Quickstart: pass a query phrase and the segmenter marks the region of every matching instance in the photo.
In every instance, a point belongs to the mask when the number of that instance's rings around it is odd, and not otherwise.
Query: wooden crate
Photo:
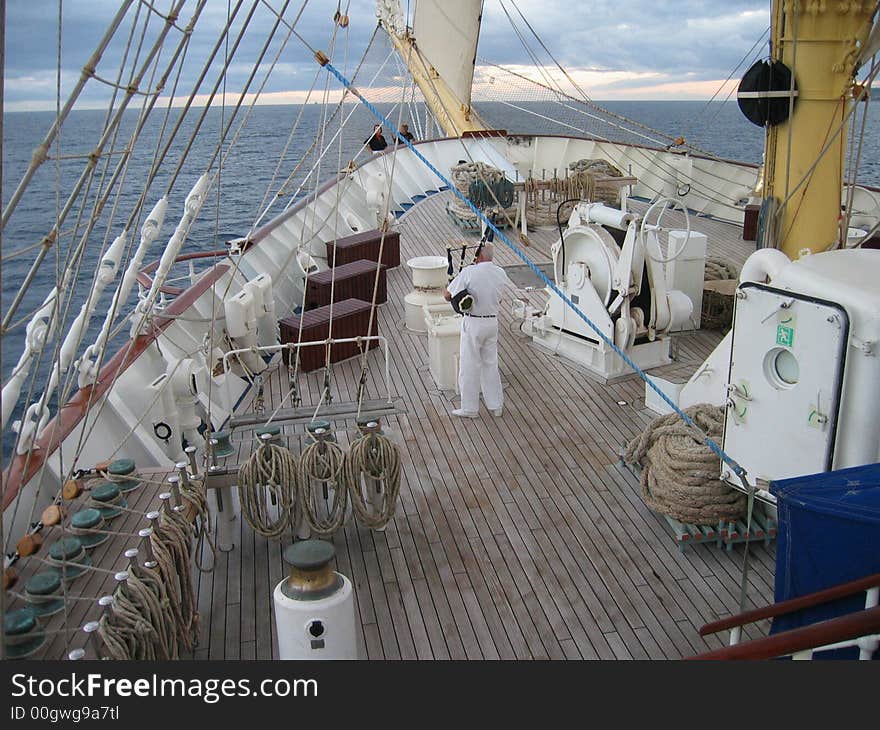
[[[362,259],[350,263],[339,265],[331,269],[310,276],[307,283],[306,300],[306,310],[330,304],[332,296],[334,303],[348,299],[357,299],[368,302],[372,301],[376,277],[377,261]],[[387,301],[387,279],[385,267],[380,265],[376,302],[380,304]]]
[[[301,315],[289,317],[280,321],[281,343],[312,342],[325,341],[330,334],[330,324],[331,306],[327,305],[305,312]],[[333,339],[368,336],[371,303],[355,299],[348,299],[332,305],[333,326],[332,331]],[[300,347],[300,372],[308,372],[324,367],[326,359],[326,347],[315,346]],[[360,354],[360,350],[356,342],[331,344],[330,363],[338,362]],[[297,352],[293,349],[285,349],[285,361],[291,367]],[[370,334],[374,336],[378,334],[378,313],[373,314]],[[377,339],[362,343],[362,347],[372,349],[378,345]],[[302,325],[302,338],[300,339],[300,325]]]
[[[400,242],[399,233],[395,231],[389,231],[384,234],[384,242],[382,242],[382,231],[378,229],[373,229],[335,240],[335,263],[334,259],[334,241],[325,242],[328,265],[332,267],[350,263],[363,259],[378,261],[380,245],[382,246],[382,263],[390,269],[400,265]]]

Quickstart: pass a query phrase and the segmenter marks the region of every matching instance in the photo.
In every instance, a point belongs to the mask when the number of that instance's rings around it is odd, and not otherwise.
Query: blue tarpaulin
[[[769,490],[777,497],[778,517],[775,598],[777,602],[797,597],[880,572],[880,463],[772,482]],[[864,608],[865,593],[778,618],[773,621],[772,634],[839,616]],[[856,658],[858,649],[818,654],[816,658]]]

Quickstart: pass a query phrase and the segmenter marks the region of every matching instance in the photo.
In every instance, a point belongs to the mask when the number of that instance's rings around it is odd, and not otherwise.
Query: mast
[[[459,136],[465,132],[481,131],[488,128],[471,107],[471,88],[476,50],[482,11],[482,0],[421,0],[415,6],[412,30],[408,28],[398,0],[377,0],[376,11],[380,24],[385,30],[419,88],[427,105],[447,136]]]
[[[775,198],[781,208],[776,229],[776,246],[794,260],[804,248],[814,252],[826,251],[838,242],[841,196],[847,142],[847,118],[857,92],[854,79],[858,64],[858,44],[866,40],[875,6],[874,0],[849,0],[838,2],[791,0],[774,0],[772,8],[772,56],[793,71],[797,92],[790,117],[782,124],[767,127],[765,198]]]

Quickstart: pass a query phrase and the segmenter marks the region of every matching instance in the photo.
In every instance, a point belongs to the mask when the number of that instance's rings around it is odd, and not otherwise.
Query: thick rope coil
[[[738,279],[740,271],[734,263],[729,260],[719,256],[710,256],[706,257],[704,275],[704,281],[734,279]]]
[[[212,572],[216,564],[216,546],[211,531],[212,524],[208,505],[207,492],[204,479],[188,479],[186,485],[181,485],[180,493],[182,498],[189,506],[190,513],[194,515],[193,523],[197,541],[195,551],[197,569],[201,572]],[[199,560],[202,552],[202,546],[206,540],[212,555],[210,567],[204,567]]]
[[[338,444],[325,438],[319,438],[303,450],[300,461],[300,501],[303,517],[315,535],[322,537],[332,536],[342,525],[345,519],[348,494],[344,452]]]
[[[621,171],[605,160],[584,158],[571,163],[568,167],[570,174],[563,177],[554,176],[550,178],[540,180],[530,177],[525,180],[524,192],[526,196],[525,213],[527,223],[532,226],[557,226],[557,208],[563,200],[577,199],[595,202],[602,202],[615,207],[619,205],[619,190],[617,186],[597,182],[597,177],[622,177]],[[569,216],[574,203],[570,201],[558,216],[563,220]]]
[[[465,197],[469,196],[471,183],[481,181],[487,184],[496,184],[505,178],[503,171],[499,169],[482,162],[468,162],[458,164],[452,167],[450,176],[456,187]],[[462,220],[471,221],[478,225],[477,217],[473,210],[454,195],[447,203],[447,211]],[[504,209],[495,204],[485,209],[486,215],[491,218],[493,213],[499,221],[513,220],[516,210],[514,206]]]
[[[393,517],[395,512],[401,483],[401,464],[399,451],[396,444],[381,433],[366,433],[352,443],[345,460],[345,466],[352,507],[362,525],[370,529],[383,529]],[[371,497],[373,493],[381,496],[381,509],[376,513]]]
[[[238,488],[242,513],[248,523],[256,532],[270,539],[277,539],[290,529],[294,529],[299,521],[298,496],[299,488],[296,458],[287,448],[271,443],[262,443],[239,469]]]
[[[746,512],[747,496],[720,479],[721,466],[719,457],[706,445],[695,431],[682,422],[677,414],[670,414],[654,420],[643,432],[628,444],[624,459],[627,463],[642,466],[640,481],[643,500],[649,508],[688,524],[716,524],[721,521],[731,521],[741,518]],[[698,403],[684,411],[713,441],[721,438],[724,419],[724,408]]]
[[[193,562],[193,527],[182,515],[175,512],[165,512],[155,525],[151,538],[154,557],[159,562],[159,569],[169,593],[179,643],[187,652],[193,648],[197,639],[199,616],[191,569]]]

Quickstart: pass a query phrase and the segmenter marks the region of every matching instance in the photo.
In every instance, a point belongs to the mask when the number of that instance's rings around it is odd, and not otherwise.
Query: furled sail
[[[482,10],[482,0],[419,0],[415,5],[413,19],[413,34],[420,53],[445,81],[462,106],[469,106],[470,102],[475,60]]]

